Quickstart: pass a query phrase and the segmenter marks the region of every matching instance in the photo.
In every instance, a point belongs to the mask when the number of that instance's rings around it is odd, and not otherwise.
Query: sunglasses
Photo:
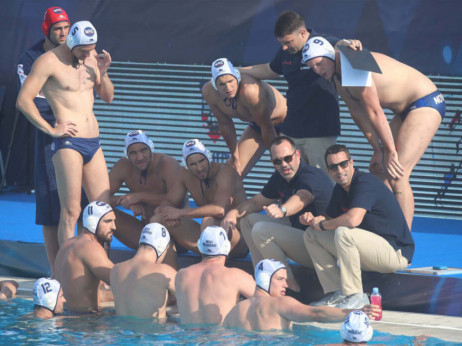
[[[290,155],[288,155],[280,159],[275,159],[270,161],[275,165],[281,165],[283,161],[287,163],[288,163],[292,162],[294,154],[297,152],[295,150],[294,153]]]
[[[348,159],[349,160],[345,160],[338,163],[334,164],[327,165],[328,170],[332,171],[336,171],[337,170],[339,166],[343,169],[346,169],[348,166],[350,160]]]

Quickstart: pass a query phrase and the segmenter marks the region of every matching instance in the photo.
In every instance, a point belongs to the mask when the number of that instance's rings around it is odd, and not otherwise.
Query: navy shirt
[[[320,137],[336,136],[340,135],[340,125],[338,96],[334,84],[323,78],[301,63],[302,57],[302,51],[295,54],[291,54],[286,51],[283,51],[281,47],[274,58],[270,63],[270,67],[274,72],[284,76],[288,83],[288,89],[286,94],[287,102],[287,114],[282,126],[282,133],[291,137],[297,138]],[[338,40],[337,38],[321,35],[309,29],[310,37],[317,36],[324,36],[333,46]]]
[[[299,222],[299,216],[304,213],[309,211],[316,216],[324,213],[331,197],[333,188],[330,180],[322,170],[302,162],[294,177],[288,182],[284,179],[278,171],[274,172],[261,192],[264,197],[271,199],[280,199],[282,204],[284,203],[299,190],[303,189],[312,193],[314,197],[314,201],[296,214],[289,216],[290,221],[292,226],[301,229],[305,230],[307,226],[303,225]]]
[[[327,209],[327,216],[335,218],[343,214],[353,208],[362,208],[366,210],[364,218],[358,228],[372,232],[386,239],[395,250],[402,249],[402,255],[408,259],[409,264],[412,260],[415,248],[415,244],[401,209],[395,197],[385,184],[375,176],[369,173],[362,172],[356,169],[352,179],[349,192],[346,192],[338,183],[334,188],[332,198]]]
[[[27,50],[20,56],[18,64],[18,91],[22,86],[21,79],[23,79],[29,75],[33,64],[37,58],[45,52],[43,45],[46,39],[43,39]],[[43,118],[48,121],[54,121],[55,119],[53,112],[50,106],[45,97],[35,97],[34,102]]]

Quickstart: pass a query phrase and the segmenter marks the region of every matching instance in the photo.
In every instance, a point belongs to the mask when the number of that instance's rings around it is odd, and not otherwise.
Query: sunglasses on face
[[[288,155],[280,159],[277,159],[271,160],[274,165],[281,165],[283,161],[287,163],[288,163],[292,162],[294,154],[297,152],[295,150],[294,153],[290,155]]]
[[[328,170],[332,171],[336,171],[337,170],[339,166],[343,169],[346,169],[348,166],[350,160],[348,159],[343,161],[342,161],[338,163],[334,164],[327,165]]]

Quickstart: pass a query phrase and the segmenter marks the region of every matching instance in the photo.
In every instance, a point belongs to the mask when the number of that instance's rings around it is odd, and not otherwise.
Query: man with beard
[[[110,206],[104,202],[98,201],[93,201],[85,208],[83,216],[83,232],[78,236],[68,240],[60,247],[55,261],[56,279],[61,283],[64,295],[67,301],[67,308],[73,311],[84,312],[98,310],[99,306],[98,286],[101,280],[109,285],[110,279],[110,273],[113,267],[113,263],[109,259],[102,244],[111,242],[113,233],[115,230],[115,215]]]
[[[154,144],[142,130],[134,130],[127,134],[125,140],[125,157],[120,158],[111,170],[109,174],[111,199],[110,203],[112,207],[122,206],[133,211],[133,216],[119,210],[114,210],[117,218],[115,236],[124,244],[133,249],[137,249],[142,229],[151,218],[155,209],[166,197],[171,190],[175,182],[181,168],[176,159],[170,156],[154,152]],[[124,182],[130,192],[119,196],[114,196]],[[187,197],[185,193],[183,200],[179,201],[178,207],[183,207]],[[141,216],[141,221],[136,217]]]
[[[197,246],[197,240],[200,236],[202,230],[208,226],[214,225],[219,226],[224,216],[231,208],[235,208],[240,202],[246,199],[245,191],[240,177],[236,171],[231,165],[212,162],[210,153],[197,138],[184,142],[182,153],[184,166],[177,177],[176,183],[168,197],[169,204],[178,205],[187,190],[197,205],[197,208],[189,208],[179,209],[168,205],[160,207],[159,215],[156,210],[157,216],[161,216],[161,221],[155,221],[166,225],[176,242],[189,250],[199,253]],[[238,229],[233,229],[227,234],[231,244],[230,257],[244,257],[248,252],[247,246]],[[202,218],[201,225],[193,219]]]
[[[299,216],[308,210],[317,216],[324,213],[332,193],[332,188],[328,176],[321,170],[301,161],[300,152],[290,137],[278,136],[272,142],[270,146],[271,161],[276,169],[260,193],[245,201],[229,211],[222,222],[224,229],[230,229],[239,228],[249,248],[254,265],[264,258],[273,258],[282,262],[287,266],[288,282],[289,288],[295,291],[301,290],[287,262],[287,257],[306,267],[313,267],[310,257],[303,245],[303,235],[306,227],[299,222]],[[259,213],[264,210],[265,214]]]
[[[336,142],[336,138],[340,133],[340,126],[338,97],[334,86],[316,74],[301,63],[303,47],[310,37],[319,35],[314,30],[307,27],[303,18],[295,12],[287,11],[279,16],[274,27],[274,34],[281,46],[272,61],[268,63],[239,68],[242,75],[246,74],[258,80],[274,79],[281,75],[288,81],[287,100],[287,115],[283,122],[281,130],[282,134],[291,137],[300,151],[302,160],[327,172],[323,156],[326,149]],[[355,50],[362,44],[356,40],[339,40],[334,37],[325,36],[333,45],[337,44],[348,45]]]

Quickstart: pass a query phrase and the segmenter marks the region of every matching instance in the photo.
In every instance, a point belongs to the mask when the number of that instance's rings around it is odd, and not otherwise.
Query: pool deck
[[[383,313],[383,317],[382,321],[372,321],[372,327],[376,330],[397,335],[416,336],[425,335],[451,342],[462,342],[462,317],[455,317],[439,315],[391,311],[385,310]],[[19,286],[16,298],[20,298],[32,300],[32,290],[35,279],[20,277],[12,277],[0,276],[0,280],[14,280],[18,282]],[[341,323],[323,323],[312,322],[303,324],[311,325],[322,328],[339,330]],[[113,307],[113,303],[105,303],[103,307]]]

